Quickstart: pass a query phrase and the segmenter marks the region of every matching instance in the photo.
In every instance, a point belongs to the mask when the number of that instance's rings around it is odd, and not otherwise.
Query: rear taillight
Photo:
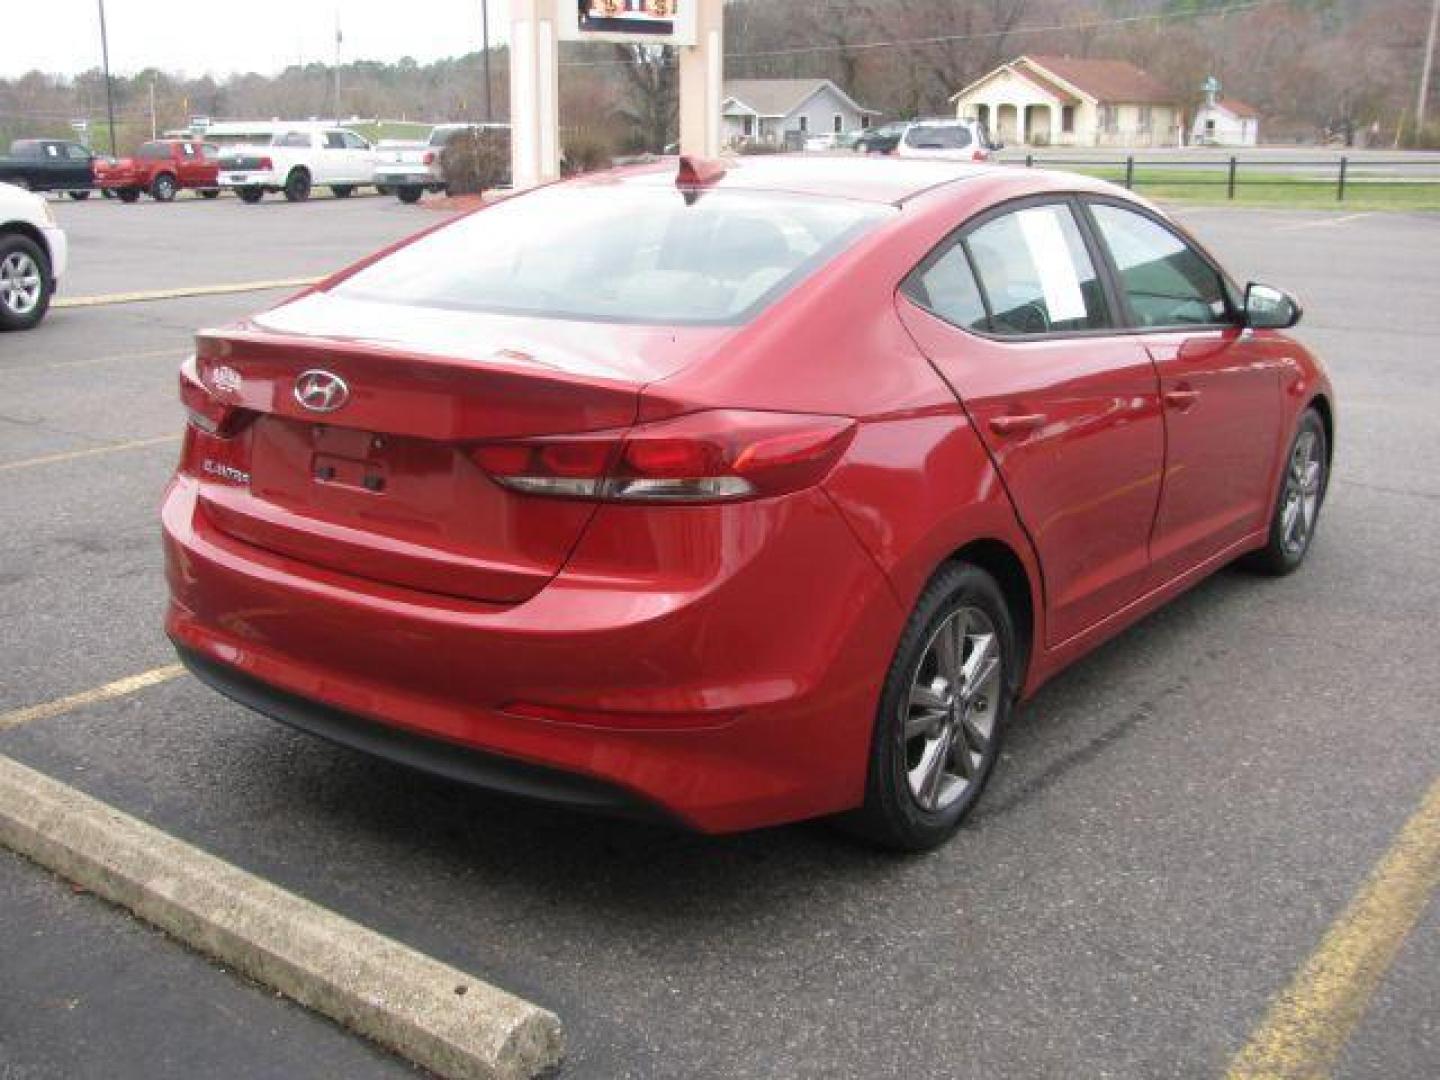
[[[263,157],[259,159],[258,170],[263,171],[268,171],[273,169],[273,162],[271,158],[267,157]]]
[[[487,443],[471,448],[471,458],[499,484],[524,493],[627,502],[706,503],[776,495],[817,484],[839,460],[854,433],[854,420],[840,417],[723,410],[698,413],[673,420],[637,426],[629,431]]]
[[[430,166],[434,164],[436,159],[436,154],[432,151],[427,151],[423,157],[423,164],[426,166]]]
[[[217,398],[201,381],[195,359],[191,358],[182,364],[179,374],[179,392],[181,401],[186,410],[189,423],[200,432],[219,438],[230,438],[239,431],[253,414],[247,410],[235,407]]]

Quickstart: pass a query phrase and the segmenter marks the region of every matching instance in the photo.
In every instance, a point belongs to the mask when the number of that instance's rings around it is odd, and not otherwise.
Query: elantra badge
[[[313,412],[326,413],[334,412],[346,404],[350,395],[348,385],[339,375],[319,369],[313,369],[303,373],[297,378],[294,389],[295,400],[303,407]]]

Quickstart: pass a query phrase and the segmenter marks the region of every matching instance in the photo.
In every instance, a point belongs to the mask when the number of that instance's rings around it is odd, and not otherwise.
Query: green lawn
[[[1394,210],[1440,210],[1440,180],[1399,180],[1362,175],[1348,177],[1344,201],[1337,200],[1334,174],[1294,174],[1248,171],[1243,168],[1238,171],[1234,205],[1316,209]],[[1227,170],[1223,167],[1208,169],[1135,168],[1133,189],[1146,197],[1158,200],[1209,204],[1227,204]],[[1124,167],[1080,167],[1069,170],[1124,184]]]

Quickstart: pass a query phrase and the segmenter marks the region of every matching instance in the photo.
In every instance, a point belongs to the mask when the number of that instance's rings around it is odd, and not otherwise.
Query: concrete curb
[[[524,1079],[558,1064],[564,1054],[562,1027],[556,1015],[359,925],[193,847],[0,754],[0,843],[128,910],[184,942],[444,1077]]]

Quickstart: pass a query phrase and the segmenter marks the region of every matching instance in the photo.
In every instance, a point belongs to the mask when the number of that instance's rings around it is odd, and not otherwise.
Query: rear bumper
[[[436,186],[443,182],[441,178],[426,168],[418,166],[413,168],[401,166],[379,166],[375,173],[375,182],[380,185],[389,186]]]
[[[208,681],[257,710],[383,756],[404,758],[384,739],[343,737],[294,717],[344,714],[367,729],[435,752],[477,751],[511,771],[537,767],[552,780],[520,790],[482,769],[461,777],[473,783],[575,805],[631,812],[640,805],[706,832],[733,831],[843,811],[862,801],[874,709],[903,617],[884,580],[823,493],[814,490],[779,500],[679,512],[715,516],[702,532],[718,539],[701,550],[631,551],[646,540],[624,508],[602,508],[563,572],[529,602],[504,606],[441,597],[328,572],[245,544],[217,531],[197,505],[195,480],[179,476],[167,493],[162,515],[171,599],[166,628],[182,655]],[[517,714],[515,703],[534,703],[561,710],[545,719]],[[644,573],[628,581],[612,560],[621,549]],[[661,583],[657,555],[676,564]]]
[[[222,171],[218,177],[216,186],[224,189],[257,188],[277,189],[284,183],[282,178],[275,170],[263,171]]]

